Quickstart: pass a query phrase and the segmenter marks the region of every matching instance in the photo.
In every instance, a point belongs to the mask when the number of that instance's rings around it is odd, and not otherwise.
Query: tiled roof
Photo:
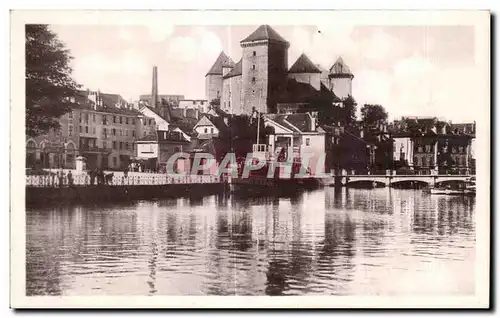
[[[279,95],[278,100],[279,103],[308,103],[312,100],[320,98],[330,99],[333,102],[337,102],[341,100],[321,82],[321,86],[320,91],[318,91],[312,86],[310,84],[299,82],[293,79],[288,79],[286,87]]]
[[[308,114],[304,113],[297,113],[295,114],[291,114],[287,116],[286,116],[285,120],[291,124],[295,127],[296,127],[302,132],[309,132],[314,131],[310,129],[310,119]]]
[[[285,120],[286,116],[287,115],[271,114],[267,114],[266,117],[270,119],[280,125],[289,130],[293,132],[300,132],[292,126]]]
[[[283,114],[267,114],[266,117],[287,129],[288,129],[294,132],[310,132],[315,131],[310,129],[310,119],[308,114],[304,113],[298,113],[296,114],[291,114],[287,115]]]
[[[262,40],[267,40],[277,42],[289,43],[283,38],[277,32],[268,25],[261,25],[251,34],[246,38],[241,41],[240,42],[240,43],[257,41]]]
[[[211,126],[209,125],[214,125],[207,116],[206,114],[205,116],[204,116],[200,119],[196,125],[197,126],[202,125]]]
[[[106,107],[115,107],[115,105],[126,105],[127,103],[122,97],[122,96],[117,94],[99,93],[99,97],[101,97],[103,104]]]
[[[330,74],[341,75],[353,75],[350,69],[345,63],[342,58],[340,56],[330,69]]]
[[[319,64],[316,64],[316,67],[323,73],[327,73],[330,72]]]
[[[236,76],[242,75],[242,59],[240,59],[231,70],[230,72],[229,72],[223,77],[224,79],[229,78]]]
[[[234,65],[234,61],[223,52],[221,52],[219,56],[214,63],[210,69],[207,73],[206,76],[211,75],[222,75],[223,73],[223,66],[228,66],[233,67]]]
[[[75,96],[75,103],[70,107],[77,109],[85,109],[100,112],[117,114],[137,116],[142,114],[135,109],[131,108],[120,108],[115,106],[118,102],[123,101],[124,105],[128,104],[120,95],[114,94],[110,94],[100,93],[99,96],[101,96],[103,106],[99,106],[94,109],[94,103],[87,98],[87,92],[83,91],[79,91],[79,95]]]
[[[158,116],[161,117],[161,118],[166,120],[160,113],[158,110],[158,109],[145,105],[144,105],[139,109],[143,110],[142,109],[146,108],[153,112],[154,113]]]
[[[208,117],[213,124],[219,131],[221,134],[225,134],[229,132],[229,128],[226,124],[224,120],[224,117],[219,117],[208,115]]]
[[[193,131],[194,127],[198,121],[197,119],[191,118],[174,118],[171,124],[169,125],[175,129],[174,127],[176,127],[180,129],[185,133],[190,136],[193,135]]]
[[[322,73],[322,72],[303,52],[289,70],[288,73]]]

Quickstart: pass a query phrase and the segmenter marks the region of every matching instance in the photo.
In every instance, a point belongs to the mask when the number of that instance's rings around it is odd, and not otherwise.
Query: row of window
[[[111,128],[109,131],[112,136],[120,136],[120,137],[124,136],[128,137],[129,135],[129,130],[123,130],[119,129]],[[103,137],[106,138],[107,138],[108,135],[108,129],[107,128],[103,128]],[[135,137],[135,130],[132,130],[131,132],[131,136],[134,137]]]
[[[432,145],[425,145],[425,152],[424,150],[424,146],[421,145],[417,147],[417,152],[424,153],[422,152],[429,153],[433,152],[434,148]],[[466,148],[463,146],[451,146],[451,152],[454,153],[464,153],[466,152]],[[448,147],[443,147],[441,149],[443,153],[447,153],[448,151]]]
[[[461,153],[465,154],[466,152],[466,148],[464,146],[460,146],[456,147],[457,146],[451,146],[451,152],[454,153]],[[443,152],[448,152],[446,146],[444,149],[443,147]]]
[[[100,121],[102,125],[106,125],[109,123],[117,124],[134,125],[136,124],[136,118],[132,117],[121,116],[113,115],[101,115],[93,113],[81,113],[80,115],[79,122],[87,124],[90,122],[95,123]],[[151,119],[143,119],[143,125],[153,125],[153,120]],[[74,119],[73,112],[69,112],[68,115],[69,119]],[[101,116],[101,120],[99,120],[99,116]]]
[[[430,158],[424,157],[415,157],[414,160],[414,165],[419,166],[433,166],[434,164],[434,160],[431,156]]]
[[[119,150],[132,150],[134,149],[134,145],[133,143],[112,141],[111,145],[112,147],[112,149]],[[108,142],[106,141],[102,141],[102,147],[105,149],[109,148],[108,147]]]
[[[429,153],[433,152],[434,148],[432,145],[425,145],[425,147],[424,146],[420,145],[417,148],[417,152],[422,153],[422,152]],[[424,152],[424,147],[425,149],[425,150]]]
[[[122,137],[123,136],[128,137],[129,135],[129,130],[124,130],[112,128],[109,131],[112,136],[118,136]],[[92,126],[93,127],[87,126],[79,126],[79,131],[80,133],[91,134],[96,134],[96,127]],[[68,125],[68,134],[69,136],[73,136],[73,125]],[[107,139],[108,133],[108,129],[107,128],[103,128],[103,137]],[[131,130],[131,136],[135,138],[135,130]]]
[[[431,156],[430,158],[426,157],[415,157],[414,160],[414,165],[417,166],[433,166],[434,164],[434,160]],[[455,160],[456,165],[461,166],[466,164],[466,160],[468,160],[464,157],[456,157]],[[444,162],[444,165],[446,165],[446,162]]]

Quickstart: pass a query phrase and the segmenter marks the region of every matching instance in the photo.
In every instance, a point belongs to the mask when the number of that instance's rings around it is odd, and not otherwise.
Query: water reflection
[[[137,202],[133,204],[97,206],[89,205],[31,209],[27,210],[27,295],[33,295],[279,295],[318,294],[344,295],[395,294],[469,294],[474,292],[474,263],[475,247],[474,198],[435,196],[412,190],[376,189],[327,189],[304,193],[293,198],[238,198],[221,195],[191,199],[187,198]]]

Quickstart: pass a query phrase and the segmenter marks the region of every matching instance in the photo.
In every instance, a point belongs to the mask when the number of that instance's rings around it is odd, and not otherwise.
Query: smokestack
[[[158,104],[158,90],[157,71],[157,66],[154,66],[153,68],[152,87],[151,102],[151,106],[154,108],[156,108]]]

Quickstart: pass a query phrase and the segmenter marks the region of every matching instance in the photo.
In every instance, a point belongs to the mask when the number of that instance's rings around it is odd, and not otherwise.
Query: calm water
[[[475,224],[475,198],[428,195],[420,191],[379,189],[371,190],[325,188],[290,199],[280,198],[237,199],[233,197],[213,196],[200,199],[177,199],[104,206],[79,206],[33,209],[27,210],[27,295],[277,295],[320,294],[333,295],[474,294]]]

